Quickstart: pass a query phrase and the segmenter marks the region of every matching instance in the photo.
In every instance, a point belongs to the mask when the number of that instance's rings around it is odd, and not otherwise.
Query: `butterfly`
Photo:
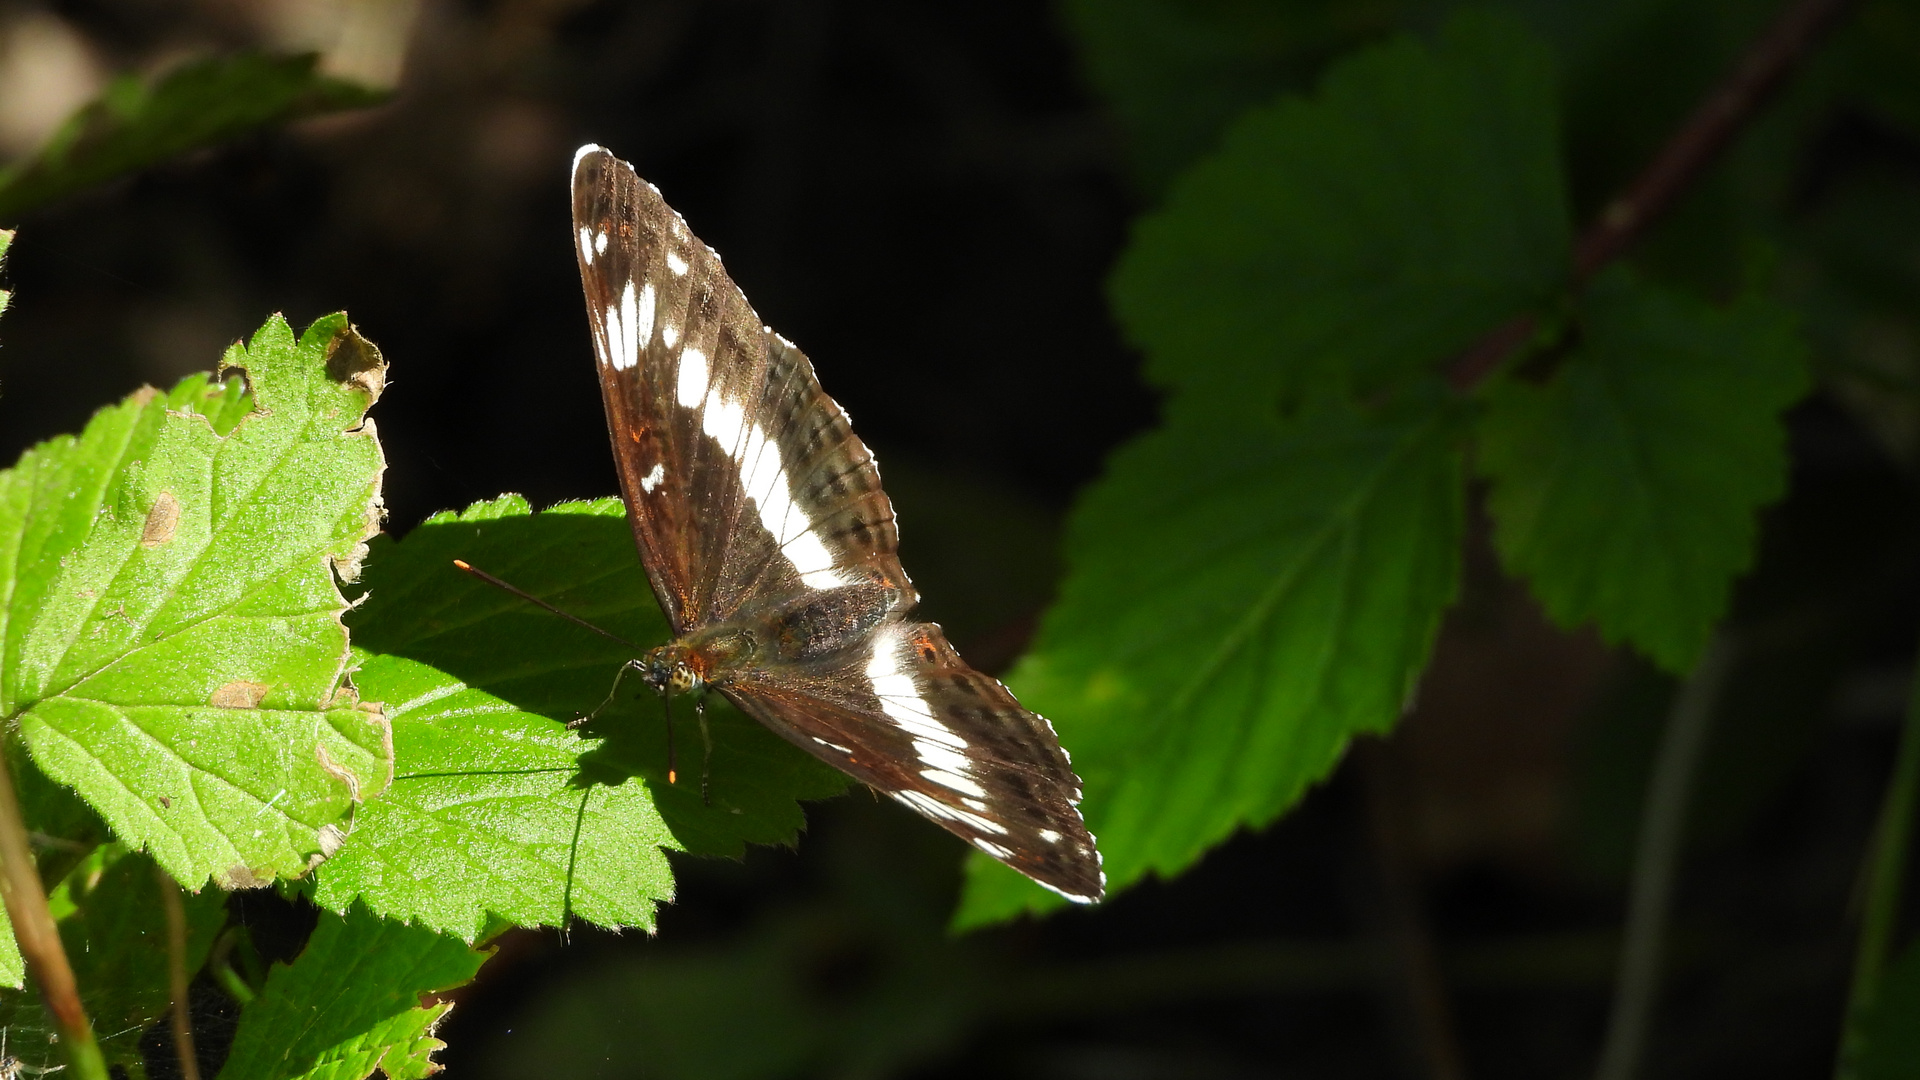
[[[610,436],[638,552],[675,637],[629,665],[660,692],[697,694],[711,688],[794,745],[921,814],[994,858],[1075,902],[1094,903],[1105,894],[1100,854],[1077,809],[1082,786],[1048,721],[1023,707],[1002,683],[967,666],[936,625],[909,618],[919,598],[897,558],[898,529],[875,462],[798,347],[765,326],[715,255],[629,164],[591,143],[575,154],[572,183],[575,240]]]

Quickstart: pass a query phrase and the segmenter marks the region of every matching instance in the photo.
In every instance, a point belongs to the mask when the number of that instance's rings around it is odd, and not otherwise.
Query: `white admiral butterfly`
[[[1097,902],[1105,890],[1100,857],[1077,809],[1081,785],[1048,722],[1023,708],[1001,683],[968,667],[934,624],[908,621],[918,597],[897,559],[895,519],[872,456],[852,431],[844,412],[822,391],[806,355],[762,323],[713,253],[630,165],[590,144],[576,152],[572,181],[575,237],[614,455],[642,561],[676,638],[629,665],[661,692],[719,691],[741,709],[809,753],[897,800],[1041,884],[1077,902]]]

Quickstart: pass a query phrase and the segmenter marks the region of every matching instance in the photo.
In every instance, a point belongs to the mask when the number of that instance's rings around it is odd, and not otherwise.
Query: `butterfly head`
[[[645,681],[658,691],[685,694],[696,692],[704,688],[704,679],[690,662],[689,650],[675,643],[650,650],[645,659]]]

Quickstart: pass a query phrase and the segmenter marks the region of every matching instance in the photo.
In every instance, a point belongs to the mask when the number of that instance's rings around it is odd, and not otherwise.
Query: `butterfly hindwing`
[[[967,666],[934,624],[884,622],[856,648],[817,664],[767,667],[726,688],[729,698],[790,741],[900,802],[1051,889],[1080,903],[1099,898],[1105,889],[1098,851],[1076,808],[1081,784],[1048,721],[1023,708],[1002,683]]]

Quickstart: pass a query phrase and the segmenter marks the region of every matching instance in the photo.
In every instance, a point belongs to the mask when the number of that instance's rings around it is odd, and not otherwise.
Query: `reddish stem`
[[[1612,201],[1576,244],[1573,273],[1575,286],[1584,284],[1601,268],[1615,259],[1684,193],[1784,81],[1819,38],[1845,14],[1853,0],[1804,0],[1788,9],[1752,47],[1734,72],[1708,95],[1630,186]],[[1522,315],[1490,332],[1453,361],[1448,370],[1449,382],[1460,391],[1472,390],[1493,373],[1510,353],[1530,338],[1537,321],[1533,315]]]

